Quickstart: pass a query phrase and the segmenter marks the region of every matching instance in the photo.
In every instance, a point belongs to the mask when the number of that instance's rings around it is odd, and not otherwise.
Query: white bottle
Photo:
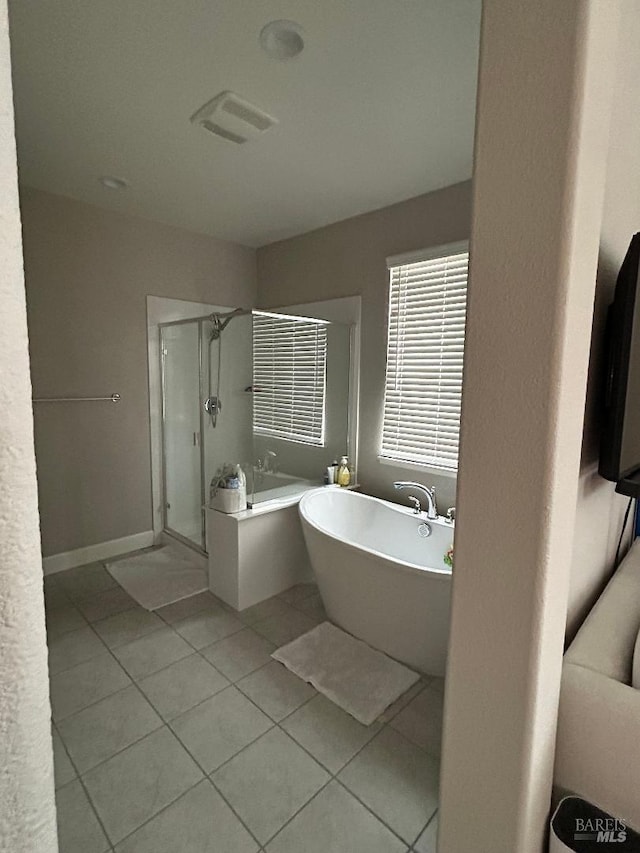
[[[238,462],[235,467],[235,474],[239,482],[239,501],[241,510],[246,509],[247,502],[246,493],[246,475]]]

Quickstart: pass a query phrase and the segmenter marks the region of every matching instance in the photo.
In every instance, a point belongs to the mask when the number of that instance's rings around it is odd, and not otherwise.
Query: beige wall
[[[386,353],[388,282],[386,260],[388,256],[469,238],[471,183],[467,182],[337,223],[303,235],[258,249],[258,293],[260,306],[264,308],[361,294],[362,300],[361,394],[359,452],[359,479],[364,490],[374,495],[397,500],[398,496],[391,484],[397,478],[413,479],[437,485],[441,513],[455,502],[455,478],[380,464],[377,457],[382,418]]]
[[[615,66],[617,4],[604,0],[492,0],[483,5],[475,150],[472,238],[455,557],[441,783],[439,853],[542,853],[548,821],[564,634],[566,618],[592,314],[605,183],[609,114]]]
[[[24,187],[21,193],[33,397],[96,396],[119,392],[123,400],[118,404],[92,402],[35,404],[35,426],[43,552],[50,555],[151,530],[151,487],[145,296],[154,295],[225,305],[252,306],[255,301],[255,250],[156,223],[113,213],[86,204]]]
[[[32,423],[24,284],[23,277],[6,2],[0,0],[0,312],[3,327],[0,341],[0,591],[0,850],[15,853],[56,853],[57,847],[47,659]]]
[[[618,64],[613,107],[594,314],[592,342],[572,565],[571,588],[567,624],[567,632],[570,639],[611,573],[627,499],[615,494],[614,486],[597,475],[599,449],[604,330],[607,307],[612,299],[616,276],[632,235],[640,229],[640,33],[640,7],[637,0],[626,0],[622,5],[622,22],[617,56]]]

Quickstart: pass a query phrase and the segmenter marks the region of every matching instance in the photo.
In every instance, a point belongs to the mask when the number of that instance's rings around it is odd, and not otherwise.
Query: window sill
[[[457,470],[445,469],[413,462],[397,460],[386,457],[378,456],[377,459],[380,464],[400,469],[416,470],[442,477],[457,479]]]

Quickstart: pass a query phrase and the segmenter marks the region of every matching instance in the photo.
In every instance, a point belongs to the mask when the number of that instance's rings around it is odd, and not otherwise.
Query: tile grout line
[[[52,714],[52,721],[58,726],[75,717],[84,711],[94,707],[101,702],[114,696],[129,688],[133,682],[131,679],[129,683],[98,699],[87,704],[75,711],[60,718],[54,718]],[[125,673],[129,679],[128,673]],[[64,672],[70,671],[69,669]],[[90,660],[96,660],[94,658]]]
[[[82,774],[78,773],[78,777],[80,781],[91,806],[95,813],[109,843],[112,849],[116,846],[112,839],[110,834],[107,832],[102,820],[99,815],[97,807],[92,798],[89,790],[86,785]],[[142,741],[146,737],[153,733],[161,730],[166,724],[162,721],[164,725],[162,725],[148,733],[141,738],[137,739],[135,742],[120,750],[113,755],[101,762],[93,768],[88,771],[84,771],[87,773],[95,770],[99,767],[103,765],[108,761],[120,754],[130,747]],[[144,695],[138,686],[133,679],[131,683],[135,686],[138,691],[148,703],[156,715],[157,711]],[[108,651],[117,663],[121,665],[120,663],[110,649],[105,645]],[[77,770],[75,763],[74,764],[74,768]],[[61,734],[60,736],[62,740],[63,739]],[[128,672],[126,673],[131,677]],[[98,636],[96,632],[93,632]],[[65,748],[66,750],[66,743]]]
[[[86,625],[88,621],[78,608],[71,602],[67,599],[66,603],[61,606],[65,608],[69,607],[74,610]],[[58,606],[47,606],[46,599],[45,600],[45,624],[47,621],[47,617],[54,611],[60,609],[60,605]],[[59,633],[56,637],[50,639],[55,640],[78,629],[77,627],[65,630]]]
[[[181,638],[188,645],[198,654],[210,665],[214,667],[223,677],[228,678],[214,666],[203,654],[204,650],[208,649],[213,646],[223,641],[247,628],[253,631],[261,638],[271,643],[278,649],[278,645],[274,643],[266,637],[255,630],[254,626],[273,617],[267,617],[263,619],[249,625],[243,623],[241,629],[240,627],[237,631],[233,631],[226,635],[218,639],[211,642],[200,648],[197,647],[177,630],[175,626],[186,620],[196,616],[204,614],[207,610],[206,606],[203,606],[203,609],[197,611],[192,614],[181,619],[176,621],[175,623],[169,622],[157,611],[146,611],[146,608],[141,608],[147,612],[152,613],[160,618],[164,624],[161,626],[159,625],[139,636],[133,639],[126,642],[120,643],[115,646],[110,646],[95,629],[94,626],[99,623],[105,621],[110,618],[121,615],[123,613],[128,612],[131,610],[136,609],[135,605],[134,607],[123,610],[109,616],[105,617],[101,619],[88,621],[84,615],[80,613],[86,624],[82,627],[73,629],[59,636],[64,636],[69,633],[73,633],[73,631],[78,630],[84,630],[88,627],[92,629],[93,633],[96,635],[103,645],[111,654],[115,659],[118,664],[123,668],[129,677],[133,679],[135,677],[129,673],[121,662],[114,653],[114,649],[122,648],[127,645],[129,645],[150,636],[154,633],[165,628],[169,628],[171,630]],[[77,666],[83,665],[99,655],[96,655],[92,657],[78,663],[70,667],[66,667],[51,674],[55,676],[69,671]],[[110,587],[105,590],[92,594],[94,595],[89,596],[84,600],[88,600],[95,597],[100,595],[104,592],[108,592],[110,589],[114,589],[116,587]],[[159,670],[155,670],[154,672],[148,673],[149,676],[168,668],[170,666],[178,661],[173,661],[172,663],[160,668]],[[308,617],[312,621],[314,621],[312,617],[302,611],[299,611]],[[294,605],[289,605],[289,603],[283,600],[283,603],[296,609]],[[242,676],[241,678],[245,677],[251,674],[257,670],[253,670],[253,671]],[[218,601],[217,597],[211,593],[212,598]],[[233,683],[237,683],[230,679],[226,679]],[[123,588],[118,585],[118,588],[123,589]],[[278,596],[274,596],[274,598],[279,598]],[[128,595],[126,590],[123,591]],[[164,605],[167,606],[172,606],[170,605]],[[55,640],[56,638],[52,638]],[[73,604],[72,602],[69,603]],[[240,679],[236,680],[239,681]]]
[[[222,791],[215,784],[213,780],[210,776],[206,777],[216,792],[248,833],[258,846],[259,849],[262,849],[262,845],[253,832]]]
[[[239,755],[264,736],[275,728],[279,728],[283,734],[289,738],[301,749],[330,776],[329,780],[285,822],[275,834],[267,841],[265,845],[271,843],[278,833],[289,823],[333,780],[334,780],[352,796],[372,815],[400,840],[409,850],[411,846],[392,828],[338,778],[339,774],[377,737],[382,733],[385,727],[389,727],[389,722],[383,722],[378,732],[374,733],[335,774],[321,762],[289,733],[283,728],[281,724],[292,716],[313,700],[318,695],[323,695],[316,691],[316,693],[279,721],[273,721],[273,718],[269,717],[273,722],[272,727],[243,747],[209,774],[209,778],[219,792],[222,793],[215,783],[213,776],[219,770],[235,759]],[[250,697],[246,696],[253,705],[265,715],[270,716],[254,702]],[[417,840],[428,824],[429,820],[421,829],[416,838]]]
[[[229,807],[258,844],[260,843],[233,807],[227,800],[222,792],[215,783],[212,777],[215,773],[227,764],[234,760],[235,758],[254,744],[262,737],[275,728],[277,728],[290,739],[303,751],[330,776],[329,780],[311,798],[300,807],[296,812],[278,831],[279,832],[321,791],[330,781],[334,779],[368,811],[372,815],[405,844],[407,843],[397,832],[387,825],[385,821],[378,815],[339,779],[338,776],[373,740],[381,734],[385,727],[390,727],[390,721],[383,722],[379,731],[372,735],[372,737],[364,743],[360,749],[335,773],[330,770],[324,765],[289,733],[280,725],[309,703],[319,695],[318,690],[310,697],[284,717],[280,721],[276,721],[268,714],[248,696],[242,692],[240,688],[237,688],[248,701],[270,720],[272,724],[270,728],[253,739],[234,754],[234,755],[227,759],[211,772],[208,772],[193,754],[172,727],[168,721],[164,721],[158,710],[146,696],[142,694],[144,698],[163,722],[163,724],[115,753],[89,770],[85,771],[87,773],[94,770],[121,753],[138,743],[146,737],[164,727],[168,728],[171,733],[176,738],[187,753],[213,785],[216,790],[222,797]],[[232,686],[238,686],[235,684],[229,684],[211,696],[184,712],[185,714],[227,689]],[[414,747],[415,745],[400,733],[396,732]],[[416,840],[418,839],[428,823],[417,834]],[[142,693],[141,689],[137,683],[133,681],[138,690]],[[256,672],[268,665],[267,663],[253,672]],[[153,815],[146,823],[153,819],[157,815]],[[275,836],[274,834],[267,843],[271,842]],[[423,691],[419,691],[419,693],[414,696],[411,701],[418,695]],[[78,778],[82,779],[81,773],[78,773]],[[175,801],[167,805],[172,805]],[[74,764],[74,768],[78,771]],[[137,827],[135,831],[141,827]],[[397,713],[400,713],[401,708]],[[179,718],[177,716],[174,720]],[[62,734],[60,736],[62,741]],[[85,787],[83,782],[83,788]]]
[[[145,700],[159,717],[162,722],[161,725],[114,753],[106,759],[88,770],[85,773],[91,772],[104,764],[116,756],[139,743],[151,734],[160,730],[166,727],[174,737],[175,737],[204,775],[210,782],[234,814],[256,842],[258,845],[260,842],[255,836],[235,809],[215,783],[212,776],[246,750],[273,729],[277,728],[304,752],[308,755],[311,760],[329,774],[329,778],[326,783],[289,818],[265,844],[269,844],[275,837],[282,830],[332,781],[334,780],[361,804],[367,811],[390,831],[400,840],[411,849],[411,844],[407,845],[407,842],[364,802],[360,798],[360,797],[344,784],[338,777],[341,772],[377,737],[381,734],[386,727],[390,727],[390,721],[382,723],[381,727],[378,732],[374,733],[370,739],[366,741],[350,759],[335,773],[334,773],[321,762],[289,733],[280,725],[295,714],[319,695],[317,691],[300,705],[284,717],[279,721],[274,720],[248,696],[242,693],[248,701],[270,720],[272,724],[269,729],[257,736],[213,770],[209,772],[204,767],[193,754],[179,736],[172,728],[169,721],[165,721],[158,710],[153,704],[150,699],[146,697],[136,682],[132,681]],[[201,779],[192,786],[178,796],[157,813],[153,815],[134,830],[126,838],[133,834],[160,814],[192,789],[203,780]],[[69,755],[70,760],[75,770],[85,792],[93,809],[97,813],[84,782],[83,775],[79,771]],[[185,714],[232,686],[238,686],[231,683],[183,713]],[[433,817],[433,815],[421,829],[417,835],[414,844],[420,837]],[[98,815],[98,819],[108,840],[111,842],[110,836],[107,833]],[[399,732],[395,732],[413,746],[417,746]],[[65,750],[68,754],[67,748],[59,731],[60,738],[63,743]],[[265,664],[253,672],[257,672],[269,664]],[[412,698],[412,702],[422,691]],[[122,843],[123,839],[117,843]]]
[[[107,699],[112,697],[124,691],[134,684],[138,687],[136,680],[125,667],[108,646],[105,646],[111,657],[122,670],[129,679],[129,683],[86,705],[74,712],[54,721],[57,723],[62,723],[75,716]],[[183,658],[180,658],[164,667],[147,675],[143,676],[141,680],[163,671],[174,664],[191,656],[191,653]],[[96,660],[99,657],[103,657],[102,653],[76,665],[81,666]],[[54,678],[59,675],[65,672],[69,672],[76,667],[69,668],[52,674]],[[143,639],[156,632],[150,632],[137,639]],[[150,702],[147,696],[143,693],[145,700]],[[156,708],[152,705],[153,709],[159,714]],[[161,714],[161,719],[164,719]],[[131,642],[137,642],[135,640]]]
[[[90,703],[68,715],[59,719],[54,720],[52,719],[52,723],[56,724],[60,724],[76,716],[86,710],[97,705],[106,700],[126,690],[133,685],[135,685],[141,693],[146,702],[151,706],[154,711],[160,718],[163,724],[171,727],[170,724],[184,714],[188,713],[198,707],[205,702],[232,686],[237,687],[237,682],[232,681],[211,663],[202,653],[202,651],[196,649],[189,643],[185,640],[193,651],[184,657],[176,660],[159,669],[145,675],[138,679],[130,673],[116,656],[113,649],[105,645],[107,651],[119,667],[123,670],[125,674],[130,680],[128,684]],[[181,662],[194,655],[198,655],[202,659],[219,675],[228,682],[218,690],[198,702],[194,705],[174,717],[169,719],[165,717],[144,692],[138,682],[141,681],[165,671],[174,665]],[[267,665],[270,661],[265,664],[263,664],[250,672],[242,676],[238,681],[253,674]],[[156,631],[152,631],[130,642],[135,642],[139,639],[144,639],[154,633]],[[54,677],[63,672],[67,672],[76,667],[69,667],[71,668],[54,673],[53,676]],[[76,665],[80,666],[90,662],[91,660],[95,660],[97,656],[96,656]],[[234,635],[229,635],[209,645],[214,645],[218,642],[221,642],[229,637]],[[236,688],[247,698],[241,688]],[[262,709],[258,709],[267,716],[270,716]],[[119,750],[112,755],[116,755],[124,750]],[[129,643],[115,647],[116,649],[128,644]],[[134,742],[135,743],[142,739],[142,737]],[[105,762],[100,762],[96,767]],[[90,623],[87,627],[93,627]],[[102,657],[102,652],[98,655]],[[58,732],[62,739],[62,736],[58,730]],[[122,749],[129,748],[127,746]],[[99,638],[104,642],[98,635]],[[204,647],[209,648],[210,646]]]
[[[153,730],[143,737],[137,740],[133,743],[115,753],[107,759],[94,767],[90,770],[94,770],[98,767],[125,751],[125,750],[138,743],[146,737],[155,732],[159,731],[163,728],[166,728],[179,743],[192,760],[201,771],[203,774],[203,778],[201,779],[186,791],[185,791],[165,806],[167,808],[175,803],[182,796],[187,793],[191,790],[198,784],[204,780],[202,779],[207,779],[214,788],[222,798],[227,805],[232,811],[242,825],[258,845],[260,848],[260,843],[242,820],[235,810],[213,783],[208,774],[187,748],[185,745],[175,732],[164,719],[159,713],[158,711],[148,698],[143,692],[133,677],[125,668],[122,664],[115,656],[110,648],[105,646],[107,650],[116,661],[123,669],[130,678],[135,686],[154,711],[159,716],[162,721],[163,725]],[[95,813],[109,843],[113,845],[111,837],[107,832],[102,822],[97,813],[97,809],[91,798],[90,794],[84,783],[82,776],[78,772],[75,764],[73,764],[74,768],[78,774],[78,779],[79,779],[91,806],[94,812]],[[131,835],[147,823],[154,819],[161,812],[158,812],[153,815],[146,821],[136,828],[130,835]],[[219,672],[214,666],[201,655],[208,664],[213,667],[216,672]],[[94,632],[104,644],[104,642],[94,630]],[[162,669],[166,669],[173,664],[169,664],[168,666]],[[168,624],[164,619],[162,620],[167,626]],[[193,650],[199,654],[199,650],[195,649]],[[118,840],[118,844],[122,843],[123,839],[119,841]],[[185,640],[186,643],[191,646],[192,645]],[[156,673],[149,673],[150,676]],[[93,631],[92,625],[89,625],[92,629]],[[171,663],[175,663],[179,661],[175,661]],[[64,744],[65,748],[66,751],[66,744]],[[60,735],[61,739],[62,741],[62,735]],[[232,686],[231,684],[226,686]],[[157,672],[162,671],[161,669]],[[154,633],[153,631],[149,633]],[[149,636],[148,634],[144,636]],[[183,660],[183,658],[178,660]],[[223,673],[218,673],[221,675]],[[207,698],[212,698],[211,696]],[[206,699],[202,701],[207,701]],[[178,633],[174,631],[174,633]],[[160,810],[163,811],[164,809]],[[227,689],[226,688],[221,689]],[[223,692],[222,691],[217,692]]]
[[[99,592],[93,593],[74,602],[74,606],[87,622],[90,621],[80,609],[79,605],[86,603],[106,593],[109,593],[118,590],[126,595],[131,600],[132,604],[130,607],[126,607],[108,615],[92,621],[96,622],[104,620],[120,614],[129,610],[135,609],[140,604],[116,581],[116,586],[110,587]]]
[[[113,850],[113,844],[110,835],[107,833],[106,828],[90,796],[89,792],[81,775],[78,775],[78,780],[83,790],[88,803],[100,826],[108,843],[110,850]]]
[[[371,814],[390,831],[406,845],[409,846],[394,829],[391,828],[381,816],[377,814],[352,791],[342,781],[339,776],[376,738],[380,736],[386,727],[388,727],[388,723],[383,723],[379,731],[372,736],[333,776],[333,779],[346,791],[352,796]]]
[[[166,624],[160,625],[131,640],[119,644],[112,648],[106,642],[99,633],[95,630],[94,625],[103,620],[98,620],[95,622],[87,622],[85,626],[76,629],[59,636],[64,637],[75,631],[82,631],[89,627],[94,634],[100,641],[105,648],[109,651],[119,664],[122,665],[115,655],[113,655],[113,648],[117,649],[126,646],[150,636],[155,633],[166,628]],[[49,672],[50,676],[56,676],[89,662],[100,655],[96,654],[71,666],[65,667],[54,672]],[[59,638],[52,638],[54,642]]]
[[[205,773],[204,776],[181,793],[174,799],[144,821],[138,826],[114,845],[114,849],[128,840],[140,830],[146,826],[173,806],[180,800],[189,794],[197,787],[203,783],[209,783],[214,789],[218,793],[208,776]],[[253,838],[258,844],[257,839]]]
[[[276,835],[307,805],[311,802],[330,781],[334,780],[351,795],[372,815],[400,840],[410,851],[412,843],[407,842],[379,815],[356,794],[338,777],[360,754],[367,747],[378,737],[382,734],[385,728],[391,728],[390,721],[382,722],[380,729],[367,740],[335,774],[308,751],[304,745],[300,743],[288,732],[280,724],[293,715],[318,695],[322,695],[317,690],[316,694],[281,720],[276,726],[326,771],[330,774],[330,780],[282,826]],[[433,814],[421,829],[413,843],[415,844],[433,817]],[[407,741],[412,746],[416,745],[399,732],[395,732]],[[419,691],[410,701],[414,700],[423,691]],[[271,842],[275,838],[275,834],[267,843]],[[396,713],[400,713],[401,709]]]
[[[245,628],[249,628],[253,630],[254,625],[246,625],[243,623],[242,628],[205,646],[201,649],[197,648],[175,630],[174,626],[158,614],[164,625],[170,628],[179,636],[207,663],[219,674],[228,681],[228,684],[200,702],[183,712],[185,714],[224,691],[231,686],[235,686],[249,702],[253,705],[272,722],[272,726],[256,738],[246,745],[209,774],[185,745],[175,731],[171,728],[171,723],[183,715],[181,714],[171,720],[166,720],[151,701],[144,693],[135,679],[126,669],[116,657],[111,648],[108,647],[102,638],[93,628],[93,623],[87,623],[94,633],[103,644],[109,653],[119,666],[124,670],[143,698],[158,716],[163,724],[127,746],[96,766],[97,767],[139,742],[149,735],[166,727],[170,732],[178,741],[184,749],[211,784],[257,844],[261,850],[268,844],[311,802],[334,780],[347,792],[352,796],[376,819],[381,823],[407,847],[407,842],[365,803],[340,780],[337,776],[353,761],[354,761],[363,750],[384,731],[385,727],[391,728],[397,734],[404,738],[408,743],[424,752],[419,746],[391,726],[392,719],[395,719],[408,704],[416,699],[435,679],[431,678],[425,683],[421,689],[388,720],[383,722],[379,731],[372,735],[349,760],[335,774],[327,768],[288,732],[283,728],[282,724],[320,694],[317,691],[310,697],[286,715],[281,720],[276,721],[238,687],[238,683],[271,663],[271,660],[249,673],[245,674],[235,681],[230,680],[206,658],[202,652],[214,645],[232,636]],[[227,800],[223,793],[219,790],[211,776],[234,759],[258,740],[274,729],[277,728],[307,755],[316,764],[329,774],[329,778],[327,782],[290,817],[265,844],[262,844],[254,835],[233,807]],[[52,724],[57,730],[64,748],[75,771],[83,789],[95,813],[95,808],[84,783],[83,777],[78,771],[68,752],[67,747],[53,719]],[[182,793],[170,803],[139,826],[125,838],[128,838],[172,805],[179,799],[184,796],[203,780],[202,779]],[[419,832],[412,844],[408,843],[408,849],[412,849],[437,813],[437,808]],[[181,658],[154,672],[144,676],[140,680],[167,669],[174,664],[190,656],[188,654],[185,658]],[[304,611],[296,607],[296,605],[283,600],[284,603],[292,607],[305,615],[313,621],[314,618]],[[112,843],[109,835],[107,834],[102,822],[96,812],[96,816],[109,842]],[[204,608],[184,618],[201,614],[206,612],[206,608]],[[155,631],[151,631],[141,637],[135,639],[143,639],[144,637],[152,635]],[[130,685],[115,692],[109,696],[112,696],[132,685]],[[311,592],[307,598],[316,593]],[[259,632],[255,632],[258,636],[262,636]],[[119,844],[126,839],[121,839],[118,843]],[[86,707],[92,707],[96,702]],[[100,595],[102,591],[94,595]],[[75,715],[69,715],[68,719]],[[96,768],[90,768],[89,772]],[[268,619],[273,617],[265,617]],[[61,672],[69,670],[61,670]],[[74,607],[76,606],[71,602]]]
[[[101,767],[109,761],[122,753],[131,747],[135,746],[147,737],[165,727],[168,727],[166,722],[162,719],[146,697],[143,697],[150,706],[153,711],[159,718],[160,724],[134,740],[127,744],[96,764],[86,769],[80,774],[74,762],[79,778],[82,774],[83,777]],[[58,731],[60,738],[64,741],[63,735]],[[117,694],[111,694],[112,696]]]
[[[98,812],[82,777],[75,763],[70,754],[66,744],[53,718],[51,722],[57,733],[64,750],[71,765],[76,773],[76,780],[70,780],[73,781],[77,780],[83,792],[91,810],[97,821],[103,833],[104,837],[108,843],[108,849],[107,853],[113,853],[113,846],[110,835],[107,832],[103,822]],[[49,673],[49,678],[52,676]]]
[[[326,767],[301,744],[277,723],[275,724],[286,735],[329,775],[329,779],[304,803],[296,811],[265,843],[265,847],[273,841],[286,827],[290,823],[333,781],[340,785],[348,794],[352,796],[378,821],[403,843],[410,850],[410,845],[378,815],[346,786],[337,776],[382,732],[387,724],[383,724],[379,731],[372,736],[335,774]],[[426,824],[417,837],[419,838],[422,831],[426,828]],[[289,716],[297,712],[296,708]]]
[[[171,629],[171,625],[165,624],[126,643],[120,644],[112,648],[106,645],[100,636],[94,631],[98,637],[105,646],[106,650],[125,673],[129,677],[132,682],[140,681],[164,671],[168,669],[175,664],[198,653],[206,662],[210,666],[222,677],[227,679],[231,685],[233,682],[226,676],[197,649],[190,644],[187,640],[181,637],[177,632],[173,631],[190,646],[191,651],[183,657],[177,659],[172,662],[142,676],[138,679],[129,672],[124,665],[115,654],[116,650],[139,641],[150,637],[160,630],[165,630],[167,627]],[[103,654],[101,650],[100,654],[94,656],[71,667],[49,674],[54,677],[64,673],[69,672],[77,666],[81,666],[95,660]],[[67,719],[85,709],[103,700],[99,699],[94,702],[90,703],[72,714],[68,715],[62,719]],[[120,688],[112,693],[106,695],[103,699],[113,695],[131,685],[127,685],[123,688]],[[205,647],[205,649],[233,635],[229,635]],[[92,623],[86,626],[92,628]]]
[[[411,853],[416,853],[415,846],[429,826],[434,822],[437,816],[439,809],[439,802],[438,806],[428,821],[419,834],[411,847]]]
[[[124,587],[119,584],[114,577],[109,574],[114,581],[114,585],[82,597],[76,600],[71,599],[67,594],[63,584],[60,584],[61,588],[59,591],[64,595],[66,603],[62,606],[71,606],[80,616],[89,627],[111,618],[139,608],[146,612],[156,614],[168,627],[174,627],[155,610],[148,610],[138,603]],[[80,609],[78,605],[84,602],[88,602],[106,593],[108,593],[117,589],[124,593],[131,600],[132,605],[121,610],[116,611],[98,619],[88,619]],[[100,562],[93,564],[87,564],[88,566],[95,565],[101,565],[107,573],[106,563],[102,562]],[[203,606],[203,611],[199,610],[190,615],[196,615],[206,610],[206,606]],[[75,630],[81,630],[76,628],[59,635],[62,636]],[[45,600],[45,611],[48,609]],[[142,553],[150,549],[143,549]],[[49,609],[55,610],[56,606]],[[173,602],[166,606],[179,602]],[[213,598],[217,598],[212,594],[211,594]],[[187,600],[185,599],[181,599],[178,601]],[[74,567],[78,569],[83,567]],[[121,645],[125,645],[128,643],[124,643]],[[154,633],[151,631],[147,633]],[[97,635],[102,639],[99,634]],[[141,639],[141,637],[135,639]],[[134,640],[129,642],[134,642]]]
[[[109,761],[116,756],[121,754],[127,749],[139,743],[143,740],[150,735],[154,733],[162,730],[162,728],[167,728],[168,731],[177,739],[176,735],[164,721],[162,717],[159,715],[157,710],[145,695],[136,682],[123,666],[122,668],[132,680],[132,684],[134,685],[145,701],[149,704],[153,711],[157,714],[160,719],[162,723],[159,727],[153,730],[122,749],[118,751],[93,768],[92,767],[90,771],[86,771],[87,773],[95,770]],[[99,816],[97,808],[91,797],[90,793],[84,782],[83,776],[78,773],[78,777],[93,809],[96,814],[105,834],[107,839],[113,848],[115,845],[111,838],[111,836],[107,833],[102,821]],[[108,651],[117,663],[121,666],[122,665],[115,656],[112,651],[112,650],[106,647]],[[168,804],[169,805],[173,804],[180,797],[177,797]],[[205,773],[203,778],[207,778],[207,774]],[[178,739],[179,743],[182,745],[180,740]],[[75,764],[73,765],[77,772]],[[120,844],[121,840],[116,843]],[[201,778],[198,782],[202,781]],[[93,632],[98,636],[96,632]],[[60,735],[60,736],[62,740],[62,735]],[[66,750],[66,743],[65,748]]]
[[[170,728],[166,720],[140,687],[137,681],[124,667],[112,652],[112,655],[116,661],[123,669],[127,675],[131,679],[131,683],[121,690],[117,691],[109,696],[103,698],[110,698],[118,693],[122,692],[132,686],[135,687],[140,695],[158,717],[161,724],[157,728],[153,729],[142,737],[137,739],[130,744],[114,753],[108,758],[101,762],[93,768],[90,769],[93,770],[110,760],[110,759],[123,752],[130,747],[138,743],[146,737],[156,731],[164,727]],[[157,671],[158,672],[164,671],[164,669],[167,669],[175,663],[178,663],[182,660],[184,660],[192,655],[188,655],[183,658],[178,659],[162,669]],[[98,700],[98,702],[94,703],[90,706],[86,707],[92,707],[104,700]],[[148,674],[153,676],[157,673],[155,672]],[[144,676],[145,678],[149,676]]]
[[[273,724],[266,730],[246,744],[239,750],[219,765],[214,770],[207,772],[204,768],[175,731],[171,730],[183,747],[194,761],[203,771],[214,788],[258,845],[260,850],[264,849],[264,846],[255,835],[222,791],[215,782],[212,776],[267,734],[277,728],[289,738],[307,754],[320,767],[327,772],[329,772],[320,762],[305,749],[298,744],[285,730],[281,728],[279,722],[275,721],[269,714],[241,690],[237,683],[230,683],[227,687],[234,687],[262,714]],[[299,706],[284,717],[280,722],[282,722],[304,706],[318,695],[317,690],[313,695]],[[262,669],[270,664],[271,660],[265,664],[240,679],[247,677]],[[330,773],[330,778],[322,787],[324,788],[333,778]],[[310,801],[306,801],[298,811],[300,811]],[[206,699],[194,707],[202,704],[209,699]],[[273,839],[274,835],[268,840],[267,844]],[[218,695],[224,690],[222,690],[213,695]],[[186,714],[194,708],[184,712]]]
[[[296,811],[264,844],[263,847],[266,848],[292,821],[314,800],[334,781],[334,777],[330,776],[328,780],[304,803]]]
[[[122,648],[144,639],[160,631],[165,630],[166,624],[162,623],[162,624],[157,625],[132,639],[125,642],[118,643],[117,645],[113,646],[108,645],[107,643],[97,631],[95,632],[100,638],[107,648],[111,651]],[[90,626],[95,630],[94,625],[100,622],[95,623],[90,623]],[[107,620],[98,620],[102,622]],[[118,616],[122,614],[114,614]]]
[[[272,723],[271,727],[259,735],[228,759],[212,771],[208,772],[183,741],[178,734],[167,724],[174,736],[194,762],[204,774],[204,778],[207,779],[212,786],[241,824],[258,846],[259,850],[262,849],[262,845],[234,807],[223,793],[215,784],[211,776],[229,761],[230,761],[274,728],[277,724],[261,709],[259,709]],[[214,696],[235,685],[229,682],[229,685],[216,693]],[[194,708],[214,697],[209,697],[197,704]],[[192,708],[184,712],[185,714],[194,709]]]
[[[90,796],[87,788],[81,774],[72,758],[62,737],[56,727],[60,740],[70,762],[76,773],[76,779],[72,780],[60,788],[55,793],[68,785],[72,784],[74,781],[78,781],[84,793],[90,808],[103,832],[105,838],[109,845],[111,851],[113,847],[110,837],[107,832],[102,820]]]
[[[206,771],[204,767],[183,741],[177,733],[171,729],[173,735],[198,767],[212,786],[257,844],[261,846],[259,841],[252,832],[223,793],[219,789],[215,784],[211,776],[214,773],[224,765],[221,765],[210,773]],[[255,738],[241,750],[229,759],[229,761],[268,732],[274,728],[273,725]],[[149,819],[152,820],[156,815]]]
[[[372,815],[400,840],[406,846],[408,850],[411,850],[413,845],[418,840],[432,818],[433,814],[421,828],[418,832],[414,842],[408,842],[394,829],[388,824],[384,818],[379,815],[355,792],[346,785],[341,779],[336,776],[336,782],[352,796]]]
[[[97,815],[106,837],[113,849],[114,848],[147,823],[154,819],[160,813],[171,806],[179,799],[207,778],[206,773],[192,785],[191,785],[168,803],[159,812],[155,813],[126,836],[118,841],[114,842],[104,826],[93,801],[89,790],[85,785],[83,776],[79,775],[78,777],[82,784],[91,805]],[[88,773],[102,766],[113,758],[139,743],[150,735],[160,731],[164,728],[168,728],[165,724],[149,733],[116,753],[89,771],[85,771]],[[169,730],[171,734],[176,735]]]

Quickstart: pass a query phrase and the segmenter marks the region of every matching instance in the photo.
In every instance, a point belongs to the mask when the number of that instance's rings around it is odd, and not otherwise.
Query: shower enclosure
[[[226,340],[215,345],[216,321],[208,317],[173,322],[159,325],[160,339],[162,394],[163,491],[164,527],[169,533],[205,552],[204,506],[208,498],[208,484],[216,469],[230,459],[247,465],[252,458],[251,399],[243,390],[251,384],[251,315],[247,314],[233,319],[234,328],[224,332]],[[211,410],[210,399],[215,396],[217,400],[215,412]]]
[[[161,348],[163,372],[163,443],[164,519],[165,529],[203,549],[204,543],[200,508],[204,500],[201,479],[203,448],[202,438],[203,428],[199,407],[201,392],[199,371],[192,369],[200,362],[201,342],[201,328],[198,322],[181,322],[161,327]]]
[[[161,362],[163,525],[166,532],[200,551],[207,552],[205,513],[212,479],[225,464],[240,463],[247,477],[247,494],[250,505],[291,496],[323,483],[324,470],[336,458],[354,449],[349,447],[349,393],[351,326],[319,319],[236,309],[193,319],[158,324]]]

